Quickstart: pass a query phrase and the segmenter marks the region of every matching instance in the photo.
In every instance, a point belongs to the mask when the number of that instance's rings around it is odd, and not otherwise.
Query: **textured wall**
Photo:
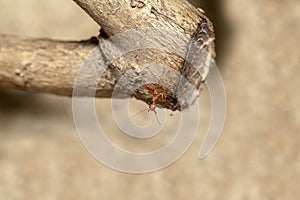
[[[198,136],[192,146],[182,158],[171,166],[155,173],[140,175],[123,174],[102,166],[88,154],[79,141],[72,120],[70,99],[45,95],[38,95],[1,91],[0,109],[0,196],[4,199],[152,199],[217,199],[229,199],[233,200],[248,199],[300,199],[300,127],[299,92],[300,53],[299,49],[300,33],[300,0],[278,1],[263,0],[258,2],[252,0],[244,1],[234,0],[218,1],[213,0],[204,2],[208,14],[216,25],[217,41],[218,65],[222,72],[227,92],[228,104],[227,118],[222,137],[211,155],[204,160],[197,160],[197,154],[210,117],[208,92],[204,92],[200,100],[202,122]],[[83,39],[97,34],[97,26],[72,1],[0,0],[0,32],[39,37],[49,37],[67,39]],[[106,100],[99,100],[96,108],[104,110],[110,103]],[[106,125],[111,128],[108,119]]]

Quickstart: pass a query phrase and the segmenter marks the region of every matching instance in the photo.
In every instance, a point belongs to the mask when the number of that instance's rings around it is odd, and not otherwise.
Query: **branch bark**
[[[45,92],[67,96],[71,97],[75,78],[80,67],[89,54],[97,45],[90,40],[75,42],[77,41],[58,41],[46,39],[31,39],[5,35],[0,35],[0,87],[10,88],[40,92]],[[214,38],[211,24],[203,14],[201,10],[194,8],[191,4],[184,0],[161,0],[157,1],[149,0],[131,0],[130,2],[122,0],[73,0],[81,7],[99,24],[107,36],[111,36],[128,30],[145,27],[163,28],[182,33],[192,37],[203,23],[208,24],[208,28],[207,37]],[[158,63],[165,64],[176,70],[179,74],[184,62],[182,57],[165,52],[159,52],[151,50],[143,50],[129,54],[125,60],[120,58],[113,63],[101,78],[97,88],[96,97],[110,97],[117,81],[126,71],[134,66],[143,64],[147,61],[151,61],[155,60]],[[152,95],[142,91],[134,95],[136,98],[141,99],[150,104],[152,100]],[[175,108],[172,102],[176,97],[172,93],[173,97],[170,101],[158,102],[163,106],[175,110],[180,108]],[[209,53],[214,57],[213,44],[209,44]],[[153,74],[157,73],[153,68]],[[172,77],[170,77],[170,83],[172,83]]]
[[[97,45],[88,40],[79,42],[73,41],[65,42],[46,39],[31,39],[14,36],[0,35],[0,86],[7,88],[16,89],[39,92],[46,92],[61,95],[71,96],[74,81],[77,72],[84,59],[88,56],[89,52]]]
[[[161,0],[157,1],[149,0],[132,0],[128,1],[120,0],[72,0],[75,2],[90,16],[101,26],[108,35],[112,35],[136,28],[147,27],[154,27],[167,28],[175,31],[192,35],[195,33],[198,24],[201,20],[200,16],[204,16],[201,10],[197,9],[185,0]]]

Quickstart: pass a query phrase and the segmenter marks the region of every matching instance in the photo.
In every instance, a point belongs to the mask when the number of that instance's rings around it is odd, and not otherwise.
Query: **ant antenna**
[[[157,123],[160,125],[162,124],[160,122],[156,111],[154,111],[154,112],[156,119]],[[148,112],[150,111],[149,109]]]
[[[149,109],[150,108],[146,108],[146,109],[141,110],[136,113],[129,118],[132,119],[138,115],[139,114]]]

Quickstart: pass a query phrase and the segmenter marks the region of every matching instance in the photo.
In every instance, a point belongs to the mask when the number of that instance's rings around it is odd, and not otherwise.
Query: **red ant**
[[[149,104],[149,107],[145,109],[140,111],[131,117],[132,118],[139,114],[140,113],[146,110],[149,112],[149,111],[153,111],[155,113],[156,119],[158,124],[161,125],[161,124],[158,118],[156,110],[157,104],[157,102],[164,103],[166,102],[165,96],[167,88],[164,88],[166,87],[160,85],[159,83],[155,84],[156,83],[151,83],[143,86],[147,92],[151,94],[152,96],[151,104]]]
[[[164,103],[166,102],[165,95],[167,88],[164,87],[158,84],[149,84],[145,86],[148,91],[148,92],[152,94],[152,103],[149,105],[148,112],[151,111],[153,111],[155,114],[158,124],[161,125],[157,116],[157,113],[155,109],[156,109],[156,105],[157,101],[162,102],[160,103]]]
[[[162,104],[166,102],[166,100],[165,96],[169,93],[168,91],[169,89],[161,85],[159,84],[161,83],[148,83],[150,84],[145,84],[141,87],[144,87],[145,90],[152,95],[151,105],[150,103],[149,106],[149,107],[145,109],[140,111],[131,117],[132,118],[134,117],[145,110],[152,111],[155,113],[156,119],[158,124],[161,125],[161,124],[158,118],[156,110],[157,105],[157,101],[158,102]]]

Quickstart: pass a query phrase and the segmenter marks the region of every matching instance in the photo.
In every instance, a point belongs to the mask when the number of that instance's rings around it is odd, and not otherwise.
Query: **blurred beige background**
[[[81,144],[73,124],[70,99],[65,97],[0,90],[0,199],[152,199],[197,199],[212,200],[229,199],[233,200],[248,199],[300,199],[300,111],[299,107],[300,69],[300,0],[279,1],[261,0],[263,1],[215,0],[199,3],[206,8],[207,13],[214,22],[217,33],[217,42],[218,64],[223,76],[227,93],[228,103],[227,119],[221,139],[211,154],[204,160],[198,160],[197,155],[210,119],[210,106],[208,92],[205,91],[199,101],[201,112],[201,123],[196,140],[182,158],[169,167],[154,173],[139,175],[124,174],[105,167],[92,158]],[[59,39],[84,39],[98,34],[98,27],[81,9],[70,0],[61,1],[57,0],[48,1],[28,0],[0,0],[0,32],[33,37],[49,37]],[[97,109],[102,113],[110,104],[108,100],[97,100]],[[117,130],[108,119],[103,120],[107,129]]]

